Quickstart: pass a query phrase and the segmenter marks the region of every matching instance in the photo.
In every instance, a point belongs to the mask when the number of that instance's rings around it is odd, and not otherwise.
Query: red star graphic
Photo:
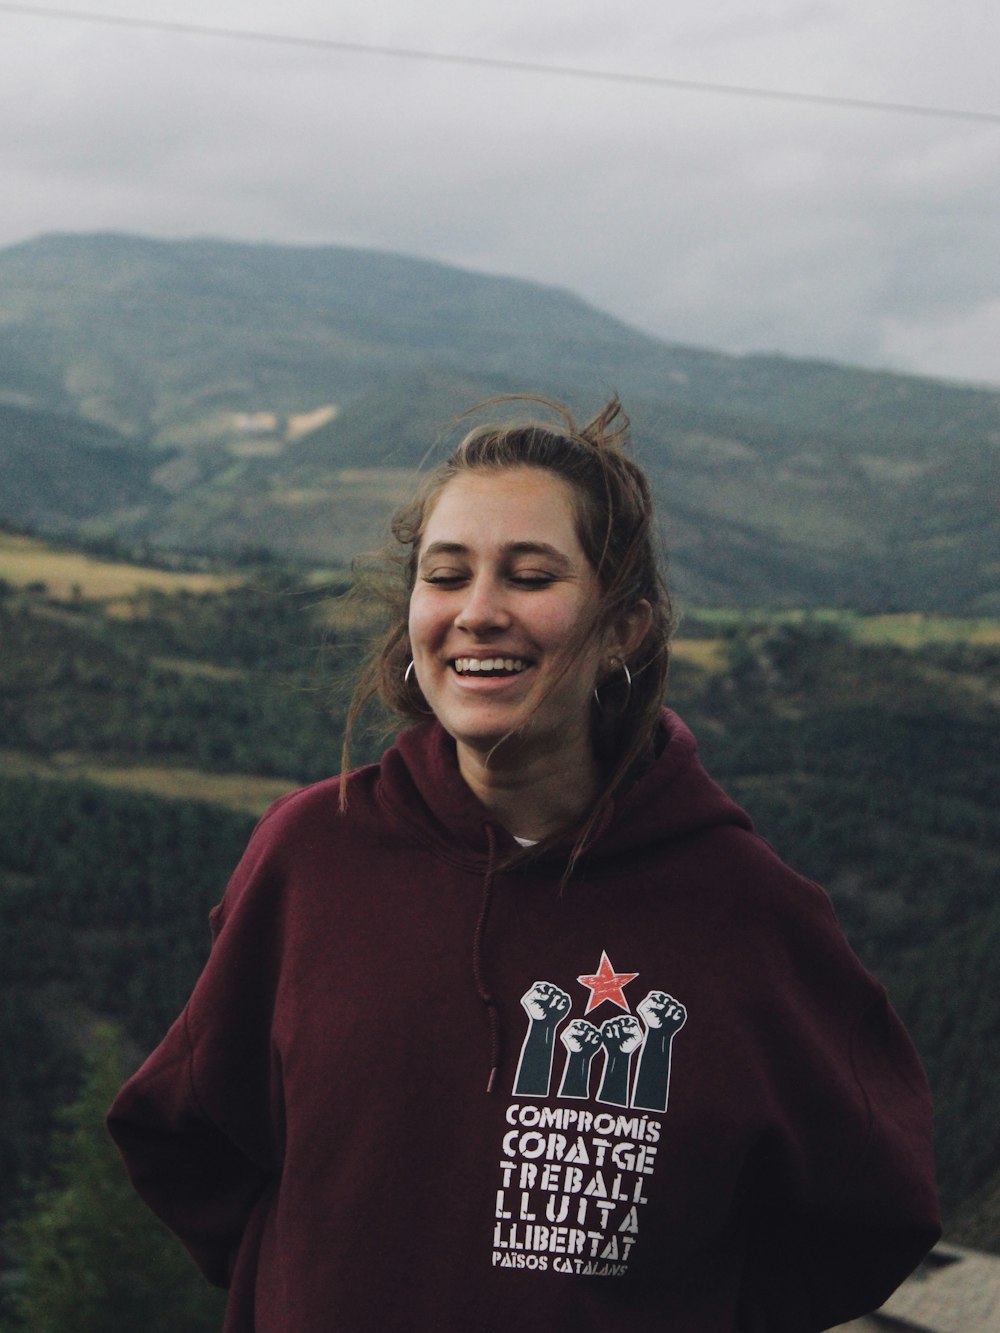
[[[630,1007],[623,994],[623,987],[636,978],[639,973],[615,973],[606,951],[603,951],[597,974],[578,976],[577,981],[592,990],[585,1013],[589,1013],[607,1000],[630,1013]]]

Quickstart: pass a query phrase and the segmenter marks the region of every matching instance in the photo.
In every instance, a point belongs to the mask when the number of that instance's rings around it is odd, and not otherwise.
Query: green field
[[[43,587],[55,599],[66,601],[79,597],[87,600],[106,601],[131,597],[143,589],[169,593],[184,590],[203,593],[219,591],[235,580],[218,575],[198,572],[180,572],[142,567],[122,561],[103,560],[81,552],[56,548],[41,539],[0,530],[0,579],[16,588]]]
[[[204,802],[238,812],[259,815],[276,799],[299,785],[296,781],[242,774],[207,773],[197,769],[176,765],[143,764],[119,765],[101,761],[100,757],[77,753],[57,754],[41,759],[17,750],[0,750],[0,773],[49,781],[96,783],[115,789],[151,795],[171,800]]]
[[[919,612],[864,614],[852,611],[814,609],[770,610],[699,608],[686,609],[680,625],[679,636],[683,641],[689,634],[697,638],[711,637],[713,629],[721,642],[736,631],[778,625],[791,625],[799,627],[833,627],[860,643],[883,645],[887,644],[916,649],[935,644],[987,646],[1000,645],[1000,617],[967,617]]]

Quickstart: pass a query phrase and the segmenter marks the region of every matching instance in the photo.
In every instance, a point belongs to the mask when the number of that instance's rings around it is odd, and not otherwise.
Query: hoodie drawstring
[[[491,1066],[486,1092],[492,1092],[500,1063],[501,1043],[499,1016],[495,1000],[486,983],[482,963],[482,946],[491,904],[495,871],[496,837],[492,827],[487,823],[485,828],[488,845],[488,860],[483,882],[482,901],[474,935],[472,958],[473,975],[479,997],[486,1008],[489,1028]]]

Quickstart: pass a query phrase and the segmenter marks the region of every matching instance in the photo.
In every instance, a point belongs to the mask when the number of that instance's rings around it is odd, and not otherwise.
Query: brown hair
[[[600,597],[596,618],[586,633],[598,636],[644,599],[652,611],[648,633],[626,663],[633,683],[618,669],[600,686],[601,700],[592,707],[592,737],[605,776],[599,794],[578,833],[572,860],[582,852],[605,807],[650,755],[666,683],[674,613],[661,566],[651,493],[645,474],[627,453],[629,422],[618,399],[613,397],[589,423],[578,428],[568,408],[545,398],[527,396],[493,399],[471,412],[509,401],[538,403],[561,419],[558,426],[538,421],[480,426],[468,433],[448,459],[427,476],[413,498],[396,513],[391,526],[394,543],[383,555],[381,570],[391,569],[395,577],[370,585],[386,606],[390,617],[385,633],[366,662],[355,687],[345,722],[344,767],[346,771],[351,734],[362,710],[376,698],[400,719],[424,721],[431,712],[416,682],[404,679],[411,656],[408,632],[408,602],[415,583],[421,537],[435,503],[451,479],[464,472],[534,467],[550,471],[570,484],[575,497],[579,540],[598,578]]]

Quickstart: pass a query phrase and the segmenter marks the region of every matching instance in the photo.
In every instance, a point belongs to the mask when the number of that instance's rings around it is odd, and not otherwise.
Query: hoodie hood
[[[633,860],[642,860],[668,842],[723,825],[752,831],[751,818],[704,772],[691,731],[674,712],[663,709],[655,760],[630,788],[609,805],[598,832],[578,866],[581,874],[598,873],[609,862],[618,873]],[[412,836],[432,847],[446,859],[472,869],[487,867],[494,851],[501,857],[518,852],[517,842],[492,817],[461,777],[454,741],[435,720],[403,732],[382,759],[378,798],[385,811],[405,825]],[[562,874],[573,840],[569,837],[526,865],[549,873]]]

